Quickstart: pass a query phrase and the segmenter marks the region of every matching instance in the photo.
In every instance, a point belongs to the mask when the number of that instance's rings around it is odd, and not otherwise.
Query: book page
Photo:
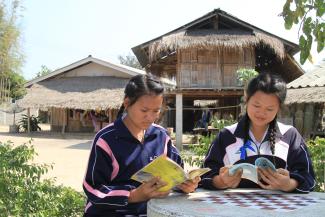
[[[256,183],[258,183],[258,179],[257,168],[256,166],[248,163],[239,163],[241,164],[237,164],[230,167],[229,172],[230,175],[234,175],[235,174],[237,170],[242,169],[243,171],[242,178],[248,179]]]
[[[162,181],[166,182],[168,184],[167,185],[159,189],[159,191],[167,191],[171,189],[177,185],[183,182],[187,179],[187,176],[185,172],[181,166],[180,166],[175,162],[169,158],[163,155],[161,155],[147,165],[132,176],[131,179],[144,183],[143,182],[149,181],[152,177],[160,177]]]
[[[193,169],[188,172],[188,177],[189,179],[193,179],[198,176],[201,176],[206,173],[210,171],[212,169],[208,168],[196,168],[198,169]]]

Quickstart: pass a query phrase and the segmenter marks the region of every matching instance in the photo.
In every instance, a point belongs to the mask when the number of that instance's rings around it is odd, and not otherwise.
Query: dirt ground
[[[82,191],[82,182],[88,160],[89,152],[94,134],[67,134],[63,135],[59,133],[48,133],[50,132],[35,133],[28,135],[27,133],[9,134],[9,130],[8,126],[0,126],[0,142],[11,140],[16,146],[28,142],[31,138],[33,139],[32,144],[38,154],[35,158],[35,163],[40,163],[53,164],[53,169],[49,171],[46,177],[56,178],[56,184],[62,184],[66,186],[69,186],[77,190]],[[47,124],[40,127],[44,129],[48,128]]]
[[[88,161],[89,153],[94,135],[94,133],[66,133],[66,134],[46,132],[49,129],[49,125],[41,125],[42,130],[45,130],[45,132],[39,132],[30,134],[24,133],[9,134],[9,127],[7,126],[0,125],[0,141],[3,142],[10,140],[16,145],[27,143],[31,138],[33,139],[32,144],[38,154],[34,159],[35,163],[40,163],[53,164],[53,169],[49,171],[46,177],[56,178],[56,184],[62,184],[65,186],[69,186],[79,191],[82,191],[82,183]],[[185,169],[189,169],[187,165]],[[182,139],[186,141],[186,138]]]

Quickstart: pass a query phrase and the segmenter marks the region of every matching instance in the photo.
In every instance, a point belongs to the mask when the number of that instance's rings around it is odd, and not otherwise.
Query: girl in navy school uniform
[[[204,166],[212,169],[209,173],[203,175],[200,185],[205,188],[212,189],[222,189],[242,187],[260,187],[264,189],[279,190],[286,192],[298,192],[307,193],[313,190],[315,183],[315,177],[310,157],[305,143],[302,137],[293,126],[285,125],[277,121],[277,114],[286,96],[286,83],[277,75],[266,73],[261,73],[249,82],[246,92],[246,113],[239,122],[222,130],[211,145],[204,162]],[[229,169],[227,166],[244,162],[254,164],[255,160],[262,156],[269,159],[278,168],[275,172],[270,169],[258,169],[258,173],[260,178],[258,185],[251,181],[246,179],[241,179],[242,171],[238,170],[233,176],[229,175]]]
[[[157,190],[166,184],[156,177],[147,182],[142,184],[130,179],[133,174],[145,166],[163,153],[183,167],[183,162],[177,150],[173,145],[172,142],[165,129],[153,123],[159,116],[163,101],[163,93],[164,89],[160,81],[158,81],[147,75],[137,75],[130,79],[125,88],[125,97],[122,105],[120,111],[124,111],[123,115],[110,125],[98,132],[94,139],[91,151],[83,186],[87,199],[84,216],[88,217],[93,216],[146,216],[146,202],[152,198],[157,198],[166,197],[171,191],[161,192]],[[200,178],[196,177],[194,180],[185,182],[178,186],[180,190],[186,193],[192,192],[197,188]]]

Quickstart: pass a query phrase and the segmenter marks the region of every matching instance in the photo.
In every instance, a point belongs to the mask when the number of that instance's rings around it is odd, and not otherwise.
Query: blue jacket
[[[88,199],[85,211],[85,216],[119,216],[134,215],[138,216],[146,214],[146,202],[138,203],[128,203],[128,199],[131,190],[137,188],[141,183],[131,180],[130,177],[136,172],[152,161],[155,158],[165,153],[170,158],[182,166],[184,166],[177,150],[172,144],[171,140],[165,129],[153,123],[146,131],[143,144],[133,137],[121,119],[117,119],[114,123],[99,131],[95,137],[92,146],[88,166],[83,184],[83,188]]]
[[[257,158],[262,156],[267,158],[275,164],[276,168],[282,168],[287,169],[290,173],[290,177],[298,181],[298,186],[294,191],[305,193],[312,191],[315,186],[315,177],[311,160],[305,143],[299,132],[294,127],[277,122],[275,137],[275,152],[274,156],[272,155],[269,142],[270,133],[268,129],[262,142],[258,144],[250,132],[249,140],[251,141],[251,148],[246,148],[246,158],[242,160],[240,149],[243,145],[244,137],[244,118],[241,121],[222,130],[213,142],[210,147],[204,162],[204,166],[212,169],[211,171],[203,176],[200,185],[201,187],[209,189],[215,189],[212,183],[213,176],[218,175],[220,168],[226,165],[231,165],[245,162],[253,164]],[[249,188],[260,187],[250,180],[242,179],[239,185],[239,188]]]

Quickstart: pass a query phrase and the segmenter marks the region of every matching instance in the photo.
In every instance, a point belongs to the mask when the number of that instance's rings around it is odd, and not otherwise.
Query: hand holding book
[[[175,162],[169,158],[163,155],[161,155],[154,160],[143,168],[134,174],[131,178],[132,179],[142,183],[149,181],[152,177],[159,177],[162,181],[168,184],[164,186],[160,188],[159,187],[159,191],[167,191],[184,182],[187,180],[190,180],[202,175],[211,170],[208,168],[200,168],[192,170],[188,173],[184,171],[182,167]]]
[[[230,166],[229,173],[230,175],[234,175],[236,171],[240,169],[243,170],[242,178],[248,179],[256,183],[258,183],[258,175],[257,168],[260,168],[265,169],[269,168],[274,171],[276,171],[276,169],[274,165],[271,161],[266,158],[262,157],[255,159],[255,165],[247,163],[242,163]]]

